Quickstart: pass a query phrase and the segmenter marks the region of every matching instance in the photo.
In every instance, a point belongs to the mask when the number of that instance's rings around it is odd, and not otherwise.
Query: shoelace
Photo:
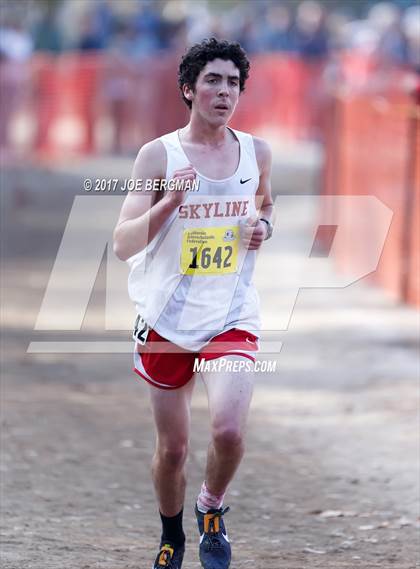
[[[175,567],[174,566],[171,559],[171,555],[169,551],[167,550],[161,550],[158,555],[156,560],[155,565],[158,564],[158,567],[161,567],[167,569],[172,569]],[[165,566],[161,564],[161,561],[165,562]]]
[[[209,530],[206,535],[207,539],[208,546],[208,550],[212,550],[221,549],[223,546],[220,535],[220,521],[218,525],[219,527],[219,531],[215,532],[215,519],[218,518],[220,519],[224,514],[228,512],[230,508],[226,507],[219,512],[215,513],[213,518],[209,520]]]

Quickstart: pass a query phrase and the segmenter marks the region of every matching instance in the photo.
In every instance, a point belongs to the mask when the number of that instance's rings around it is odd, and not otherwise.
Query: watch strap
[[[269,239],[271,237],[273,229],[273,227],[272,223],[268,220],[264,218],[259,218],[259,220],[264,222],[267,226],[267,234],[265,238],[265,240]]]

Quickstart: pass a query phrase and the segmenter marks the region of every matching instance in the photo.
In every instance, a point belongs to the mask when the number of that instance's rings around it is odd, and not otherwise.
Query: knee
[[[244,439],[243,434],[240,428],[235,426],[221,425],[213,426],[212,435],[213,444],[218,448],[227,452],[232,452],[242,448],[244,443]]]
[[[184,465],[186,461],[188,453],[188,443],[184,442],[179,442],[171,444],[158,444],[156,452],[157,457],[160,463],[165,467],[171,470],[176,470],[181,469]]]

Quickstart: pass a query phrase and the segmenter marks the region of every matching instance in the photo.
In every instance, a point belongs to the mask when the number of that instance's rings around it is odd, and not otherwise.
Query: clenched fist
[[[241,237],[241,241],[244,247],[250,250],[254,250],[259,249],[266,237],[267,233],[267,225],[256,217],[249,217],[245,222],[241,224],[240,229]]]
[[[182,182],[180,185],[179,180],[191,184],[196,178],[196,172],[192,165],[190,164],[184,168],[177,170],[173,173],[172,179],[177,181],[178,189],[171,191],[165,191],[165,199],[170,201],[171,205],[178,206],[183,204],[187,196],[188,190],[182,189]]]

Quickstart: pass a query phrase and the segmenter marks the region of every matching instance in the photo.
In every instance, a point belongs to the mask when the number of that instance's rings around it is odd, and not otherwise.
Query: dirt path
[[[324,291],[307,290],[300,293],[289,330],[280,337],[284,343],[276,373],[258,376],[250,422],[247,454],[226,501],[232,508],[226,519],[234,548],[232,569],[392,568],[415,569],[418,546],[418,370],[416,318],[413,310],[398,306],[360,283],[346,289]],[[3,569],[150,569],[160,531],[149,473],[154,438],[146,387],[132,376],[129,354],[26,354],[26,349],[34,336],[33,327],[72,197],[70,192],[50,202],[47,191],[6,210],[2,236],[7,247],[3,262],[3,293],[4,308],[2,412]],[[195,496],[202,479],[208,435],[208,417],[203,388],[197,383],[193,404],[193,425],[185,522],[189,540],[184,569],[197,568],[197,534],[192,513]],[[48,178],[52,189],[57,181],[51,173]],[[71,182],[59,178],[60,187]],[[104,287],[100,274],[96,287]],[[118,339],[126,339],[126,333],[114,335]]]

